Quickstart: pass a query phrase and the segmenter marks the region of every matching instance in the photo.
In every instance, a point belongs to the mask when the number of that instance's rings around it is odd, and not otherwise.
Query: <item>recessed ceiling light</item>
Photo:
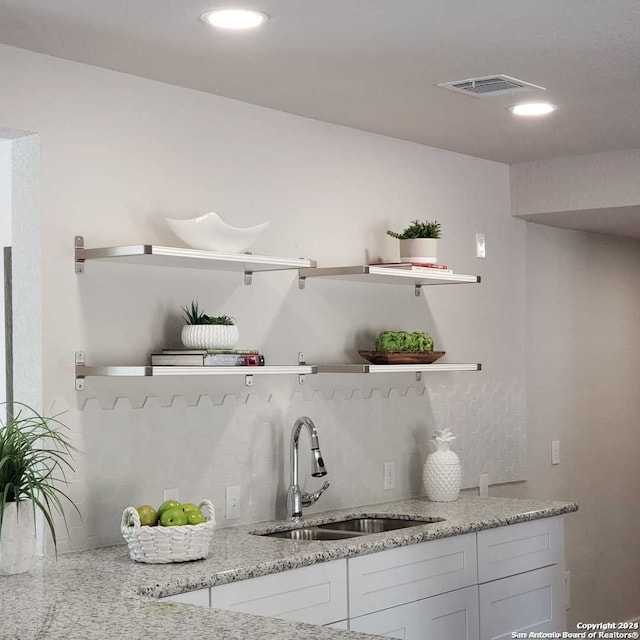
[[[203,14],[200,19],[212,26],[232,30],[250,29],[259,26],[268,20],[269,16],[258,11],[241,9],[221,9],[217,10],[213,10]]]
[[[511,106],[507,108],[515,115],[524,116],[538,116],[550,114],[557,109],[556,105],[541,102],[539,103],[524,103]]]

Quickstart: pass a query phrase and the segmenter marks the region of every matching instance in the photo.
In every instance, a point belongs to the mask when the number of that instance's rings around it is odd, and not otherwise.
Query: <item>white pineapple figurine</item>
[[[448,428],[435,430],[437,434],[434,439],[436,450],[427,456],[423,471],[423,481],[427,497],[430,501],[449,502],[457,500],[461,486],[462,474],[460,461],[456,453],[450,450],[450,444],[456,438]]]

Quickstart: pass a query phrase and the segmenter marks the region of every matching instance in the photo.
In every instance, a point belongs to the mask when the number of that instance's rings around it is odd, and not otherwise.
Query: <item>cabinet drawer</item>
[[[482,583],[557,563],[562,563],[564,542],[563,520],[561,516],[557,516],[478,532],[477,536],[478,552],[478,581]]]
[[[566,628],[566,614],[564,606],[564,584],[561,564],[552,566],[480,585],[479,590],[480,614],[480,640],[511,640],[513,632],[521,632],[525,634],[532,632],[563,632]]]
[[[166,602],[173,602],[185,604],[189,604],[208,608],[210,605],[210,591],[209,587],[204,589],[200,589],[162,598],[161,601]]]
[[[211,607],[219,608],[284,619],[322,625],[346,619],[347,613],[346,560],[338,560],[218,586],[211,588]]]
[[[472,533],[389,550],[348,560],[349,574],[349,609],[351,618],[471,585],[477,582],[476,535]]]
[[[477,586],[467,588],[428,598],[350,620],[350,630],[404,640],[479,640],[479,615]]]

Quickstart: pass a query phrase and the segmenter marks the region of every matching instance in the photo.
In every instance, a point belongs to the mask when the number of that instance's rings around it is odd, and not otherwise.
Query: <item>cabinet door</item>
[[[200,589],[162,598],[161,601],[166,602],[173,602],[185,604],[189,604],[208,608],[210,605],[210,591],[209,587],[204,589]]]
[[[562,515],[481,531],[477,533],[478,555],[478,581],[482,583],[555,564],[562,564],[564,555],[564,532]]]
[[[479,635],[478,608],[478,595],[476,585],[459,590],[421,600],[350,620],[350,630],[404,640],[478,640]]]
[[[211,607],[219,608],[307,623],[322,625],[346,619],[348,615],[347,611],[346,560],[336,560],[274,574],[213,587],[211,591]]]
[[[480,640],[489,640],[512,639],[512,632],[563,632],[566,628],[564,601],[564,584],[561,565],[548,567],[479,585],[480,619]]]
[[[476,584],[477,578],[476,533],[462,535],[416,544],[349,559],[349,608],[351,618]]]

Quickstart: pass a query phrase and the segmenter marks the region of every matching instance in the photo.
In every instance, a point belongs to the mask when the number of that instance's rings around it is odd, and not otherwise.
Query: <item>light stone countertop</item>
[[[305,519],[305,526],[360,516],[393,515],[413,518],[440,517],[445,521],[395,531],[335,541],[295,541],[251,535],[252,531],[267,532],[290,528],[289,522],[262,523],[216,530],[209,559],[194,562],[163,565],[144,565],[129,560],[125,545],[63,555],[39,561],[29,574],[0,578],[0,640],[113,640],[117,638],[191,640],[252,640],[276,638],[284,640],[355,640],[374,637],[351,632],[214,609],[160,602],[153,599],[331,560],[352,557],[410,544],[572,512],[578,509],[576,503],[462,496],[454,503],[432,503],[423,498],[397,501],[317,514]]]

